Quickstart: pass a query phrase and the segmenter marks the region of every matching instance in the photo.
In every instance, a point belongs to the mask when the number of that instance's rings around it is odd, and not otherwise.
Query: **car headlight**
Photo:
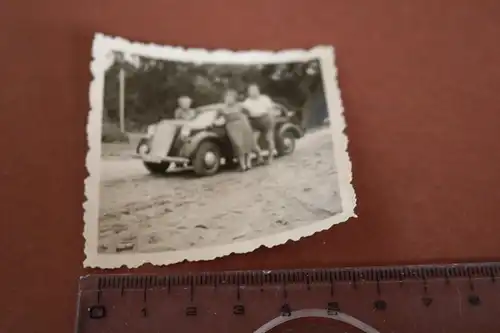
[[[150,136],[154,135],[156,128],[156,126],[154,125],[149,125],[147,128],[147,135]]]
[[[150,151],[149,145],[147,143],[143,143],[139,145],[138,150],[139,155],[143,156],[148,154]]]

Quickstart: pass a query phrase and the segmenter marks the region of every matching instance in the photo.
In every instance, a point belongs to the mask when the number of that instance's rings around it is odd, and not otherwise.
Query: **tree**
[[[244,94],[249,83],[258,83],[264,93],[294,109],[301,110],[308,105],[311,98],[318,95],[318,91],[322,91],[322,82],[318,61],[303,63],[253,65],[219,65],[176,62],[140,57],[136,57],[134,64],[122,55],[117,55],[115,62],[106,73],[105,94],[104,102],[106,113],[107,121],[119,123],[119,81],[118,73],[123,70],[126,74],[127,80],[124,102],[126,109],[127,129],[133,131],[141,131],[149,124],[165,118],[173,118],[178,96],[186,94],[194,100],[194,107],[219,102],[225,89],[232,88]]]

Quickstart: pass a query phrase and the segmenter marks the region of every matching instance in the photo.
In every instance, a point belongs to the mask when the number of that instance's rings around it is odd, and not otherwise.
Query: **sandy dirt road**
[[[271,166],[260,166],[244,173],[236,171],[223,171],[212,177],[197,178],[191,172],[173,173],[161,177],[149,175],[139,159],[103,159],[101,168],[99,239],[99,251],[104,252],[128,251],[132,252],[171,251],[225,244],[276,233],[333,216],[341,210],[341,205],[334,162],[331,135],[327,128],[307,135],[298,141],[295,152],[291,155],[277,159]]]

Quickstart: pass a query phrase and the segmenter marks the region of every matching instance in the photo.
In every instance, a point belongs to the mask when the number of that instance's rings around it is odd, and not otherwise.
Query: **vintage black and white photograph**
[[[87,128],[89,145],[85,211],[86,266],[109,268],[123,266],[134,267],[144,263],[169,264],[186,260],[207,260],[226,255],[251,251],[263,246],[269,247],[311,235],[354,216],[355,197],[351,182],[351,167],[348,155],[342,104],[338,88],[332,47],[318,47],[313,49],[273,52],[256,51],[240,52],[187,49],[132,42],[96,34],[91,67],[93,78],[90,90],[91,109]]]

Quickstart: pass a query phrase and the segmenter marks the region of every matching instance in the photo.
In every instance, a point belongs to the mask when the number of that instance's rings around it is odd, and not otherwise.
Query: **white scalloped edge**
[[[84,223],[85,253],[84,267],[109,268],[118,268],[124,266],[132,268],[148,263],[155,265],[167,265],[184,261],[195,261],[210,260],[236,253],[247,253],[263,246],[268,248],[312,235],[317,232],[329,229],[334,225],[355,217],[356,197],[352,182],[351,162],[347,150],[348,139],[344,132],[346,125],[343,115],[343,109],[334,61],[334,50],[332,46],[317,46],[308,50],[293,49],[278,51],[251,51],[211,50],[165,46],[127,41],[123,38],[107,36],[99,33],[94,36],[92,51],[92,61],[90,67],[93,76],[89,91],[90,109],[87,126],[87,139],[89,148],[86,158],[86,165],[89,175],[85,181]],[[101,141],[101,124],[103,100],[104,74],[112,62],[109,56],[111,51],[120,51],[131,54],[173,61],[203,63],[246,64],[282,63],[306,61],[319,58],[321,68],[330,119],[330,125],[334,147],[334,154],[338,171],[338,179],[342,205],[342,212],[328,219],[312,222],[308,225],[273,235],[250,240],[212,247],[168,252],[121,254],[98,254],[98,225]]]

